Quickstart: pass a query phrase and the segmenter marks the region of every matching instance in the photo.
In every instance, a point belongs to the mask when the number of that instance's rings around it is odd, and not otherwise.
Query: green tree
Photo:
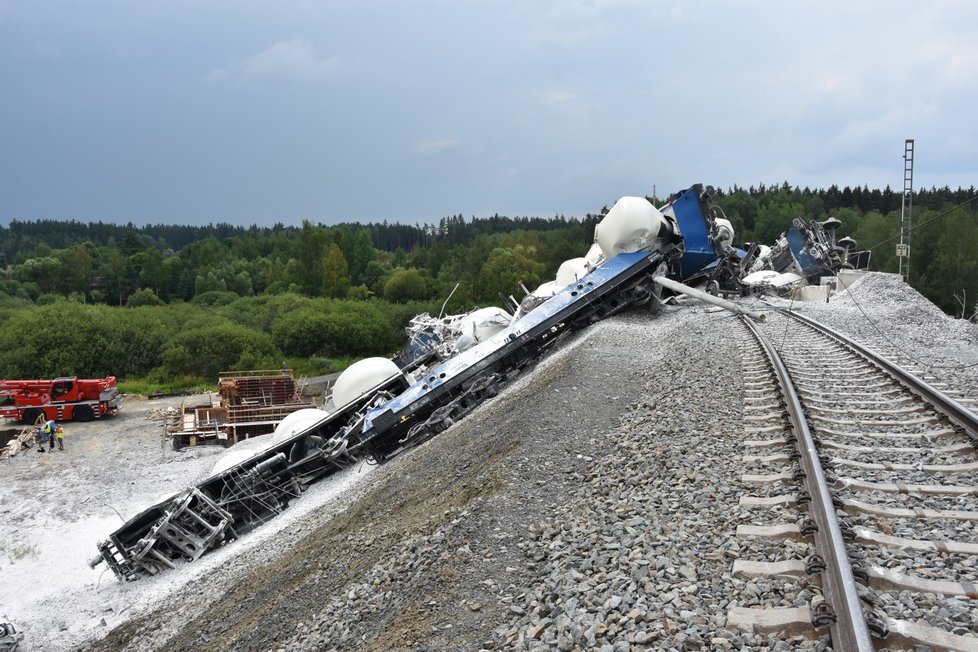
[[[754,231],[754,239],[758,242],[769,244],[775,243],[780,235],[789,229],[793,218],[803,216],[803,209],[799,205],[783,202],[771,202],[770,204],[760,207]]]
[[[384,286],[383,293],[384,298],[390,301],[398,303],[423,299],[427,296],[426,282],[420,272],[416,268],[396,270]]]
[[[13,272],[14,279],[26,283],[35,283],[43,293],[51,292],[55,290],[62,267],[57,258],[47,256],[27,259],[21,264],[14,267]]]
[[[376,258],[377,252],[373,245],[372,239],[368,230],[364,229],[358,229],[345,242],[341,242],[344,254],[348,262],[351,282],[355,284],[368,283],[364,276],[368,266]]]
[[[77,244],[61,252],[61,269],[59,273],[59,281],[63,291],[67,293],[73,292],[86,293],[91,290],[97,256],[97,252],[92,242]]]
[[[323,259],[329,240],[329,236],[325,229],[316,226],[304,219],[297,245],[297,255],[298,265],[289,268],[297,274],[290,281],[297,283],[305,294],[315,296],[319,294],[323,286]]]
[[[498,293],[520,295],[518,285],[519,281],[531,289],[539,286],[545,266],[534,259],[536,248],[517,245],[512,248],[498,247],[491,252],[480,274],[480,294],[478,298],[491,300],[496,298]]]
[[[214,270],[210,269],[196,277],[194,288],[194,294],[197,295],[215,291],[227,291],[227,286],[224,280],[218,277]]]
[[[333,298],[346,296],[350,285],[350,279],[347,262],[340,247],[335,243],[329,245],[321,261],[322,294]]]
[[[856,240],[858,250],[871,250],[870,268],[876,271],[893,272],[897,271],[897,261],[895,251],[898,240],[893,237],[898,235],[898,224],[896,220],[889,217],[885,217],[877,211],[871,211],[862,217],[858,226],[850,237]]]
[[[166,284],[166,278],[164,274],[163,257],[160,251],[155,248],[150,248],[138,254],[133,258],[138,259],[138,264],[134,265],[138,268],[138,275],[143,287],[152,289],[157,295],[162,291]]]
[[[164,303],[151,288],[143,288],[136,291],[129,299],[126,304],[127,307],[154,306],[164,305]]]
[[[130,264],[127,258],[117,250],[108,250],[107,254],[102,259],[99,273],[105,291],[111,303],[118,305],[122,305],[134,286],[132,281]]]
[[[975,213],[964,208],[959,208],[935,224],[937,228],[935,242],[931,248],[926,245],[928,240],[924,234],[917,239],[921,241],[911,252],[911,263],[929,274],[932,279],[929,290],[936,304],[950,314],[967,317],[974,313],[978,292],[978,258],[975,254],[978,249],[978,223]]]
[[[210,378],[218,376],[222,371],[264,368],[281,363],[282,354],[268,335],[236,324],[223,323],[196,328],[182,332],[173,337],[165,348],[163,356],[166,365],[171,374]]]

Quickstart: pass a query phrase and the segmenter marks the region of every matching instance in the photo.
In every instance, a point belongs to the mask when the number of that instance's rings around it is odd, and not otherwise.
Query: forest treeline
[[[111,374],[162,381],[179,375],[211,378],[223,370],[277,367],[285,362],[307,374],[328,372],[359,356],[392,354],[404,342],[403,326],[417,312],[444,310],[448,313],[501,302],[500,296],[521,296],[520,282],[530,289],[552,278],[562,261],[584,255],[592,242],[594,226],[607,206],[581,218],[490,217],[465,219],[460,213],[423,226],[383,223],[260,227],[159,225],[138,226],[51,220],[13,221],[0,231],[0,377]],[[895,272],[902,192],[866,188],[803,189],[786,184],[719,190],[714,199],[734,225],[738,242],[774,243],[793,218],[842,220],[839,236],[852,236],[862,248],[872,248],[871,269]],[[974,189],[946,188],[914,191],[911,284],[949,314],[973,316],[978,295],[978,223]]]

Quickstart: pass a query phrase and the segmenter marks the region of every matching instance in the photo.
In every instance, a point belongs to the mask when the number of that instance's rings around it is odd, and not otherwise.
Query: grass
[[[197,377],[182,377],[165,380],[161,382],[151,378],[128,378],[117,383],[118,390],[124,394],[136,394],[147,395],[158,392],[174,392],[187,390],[204,392],[214,390],[217,384],[217,378],[210,381]]]

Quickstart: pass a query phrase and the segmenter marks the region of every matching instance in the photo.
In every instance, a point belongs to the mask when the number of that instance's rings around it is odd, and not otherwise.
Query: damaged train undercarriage
[[[709,191],[698,184],[682,192],[660,210],[642,197],[621,197],[595,229],[595,244],[586,256],[563,264],[555,282],[543,285],[516,306],[513,317],[498,308],[474,321],[463,318],[415,318],[408,330],[410,341],[397,365],[388,360],[367,359],[350,367],[333,387],[332,410],[302,409],[287,416],[277,427],[268,447],[221,462],[209,478],[138,513],[99,543],[92,567],[105,562],[120,580],[131,581],[173,569],[239,537],[281,513],[314,482],[359,461],[382,462],[444,430],[495,394],[557,343],[565,333],[601,320],[630,306],[649,305],[653,310],[666,294],[688,287],[676,283],[702,286],[712,294],[748,294],[758,289],[744,280],[762,269],[780,275],[790,271],[807,280],[833,274],[852,261],[852,252],[834,243],[834,225],[806,224],[799,220],[775,248],[734,249],[731,224],[709,202]]]

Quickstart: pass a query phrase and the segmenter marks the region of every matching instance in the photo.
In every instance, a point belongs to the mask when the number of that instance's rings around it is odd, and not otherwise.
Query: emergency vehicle
[[[114,414],[122,404],[123,398],[119,393],[114,375],[100,379],[80,379],[76,377],[62,377],[51,380],[0,380],[0,418],[31,424],[44,420],[66,421],[70,420],[89,421]]]

